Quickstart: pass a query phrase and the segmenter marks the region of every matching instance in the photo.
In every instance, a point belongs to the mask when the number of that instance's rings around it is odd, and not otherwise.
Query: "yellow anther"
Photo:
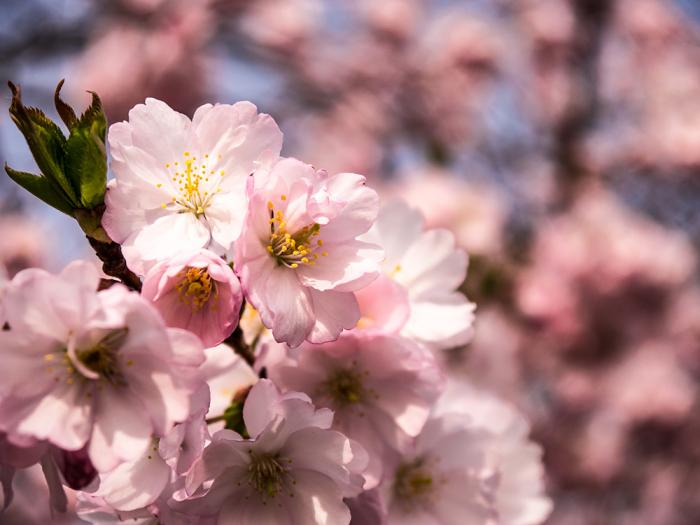
[[[286,195],[282,194],[281,196],[281,200],[284,201],[287,199]]]
[[[323,241],[324,240],[320,239],[318,240],[317,241],[317,245],[319,246],[323,246]]]
[[[327,251],[323,251],[322,254],[322,256],[326,257],[327,255],[328,257],[328,253]]]
[[[201,310],[210,300],[214,294],[213,300],[217,300],[218,292],[207,271],[203,268],[198,268],[190,267],[180,273],[181,280],[176,286],[179,296],[180,301],[192,307],[194,312]]]
[[[267,206],[268,209],[271,210],[275,207],[274,206],[272,202],[273,201],[268,201]]]
[[[289,266],[291,266],[291,268],[296,269],[294,268],[298,268],[299,265],[297,263],[293,263]]]

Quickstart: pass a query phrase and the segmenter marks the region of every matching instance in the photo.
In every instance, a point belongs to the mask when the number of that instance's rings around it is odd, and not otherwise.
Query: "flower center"
[[[190,152],[183,152],[184,161],[165,165],[170,179],[177,190],[178,195],[172,197],[171,201],[162,204],[162,208],[173,206],[178,207],[180,212],[187,212],[192,213],[198,218],[205,214],[213,196],[221,190],[217,187],[213,189],[210,183],[210,178],[216,176],[223,177],[225,174],[224,170],[217,171],[209,168],[209,155],[205,154],[203,159],[198,162],[196,157],[191,156]],[[163,185],[158,183],[155,187],[159,188]]]
[[[248,480],[251,486],[261,495],[265,497],[274,498],[284,487],[288,469],[282,465],[283,461],[278,454],[257,454],[249,449],[250,461],[248,468]]]
[[[90,348],[76,351],[77,360],[88,370],[93,372],[110,383],[116,385],[124,385],[125,381],[117,361],[117,354],[119,349],[123,344],[128,334],[128,328],[124,327],[110,332],[105,336],[96,344]]]
[[[349,369],[341,369],[334,372],[332,376],[324,383],[323,389],[337,405],[342,407],[357,404],[367,400],[368,395],[373,394],[373,391],[365,388],[363,384],[363,374],[357,370]]]
[[[218,297],[218,292],[215,284],[205,268],[189,267],[178,274],[181,280],[175,287],[179,293],[179,301],[191,307],[194,312],[198,312],[209,302],[213,295],[214,302]]]
[[[314,223],[303,227],[292,234],[288,231],[283,212],[275,209],[272,201],[268,201],[268,208],[270,215],[270,236],[267,249],[271,256],[275,258],[278,264],[291,268],[297,268],[302,264],[314,266],[319,257],[317,251],[323,247],[323,239],[313,239],[320,235],[321,225]],[[321,256],[328,256],[327,251],[321,251]],[[285,201],[287,196],[282,195],[280,200]]]
[[[414,507],[429,500],[435,493],[438,484],[428,468],[426,458],[419,458],[411,462],[402,464],[397,468],[393,489],[394,495],[401,504],[406,507]]]

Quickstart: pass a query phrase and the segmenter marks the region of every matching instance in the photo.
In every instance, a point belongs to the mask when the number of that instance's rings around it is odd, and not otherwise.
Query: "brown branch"
[[[577,77],[578,95],[570,104],[568,110],[554,130],[554,159],[558,167],[558,180],[562,181],[560,204],[566,206],[571,200],[579,183],[591,177],[590,167],[586,161],[583,143],[586,135],[595,121],[599,107],[598,73],[600,52],[612,12],[613,0],[572,0],[573,8],[576,15],[576,22],[573,63],[576,69],[573,74]]]
[[[119,244],[114,242],[104,242],[86,235],[88,241],[103,264],[103,270],[105,274],[115,277],[131,289],[141,292],[141,282],[138,276],[128,269]]]

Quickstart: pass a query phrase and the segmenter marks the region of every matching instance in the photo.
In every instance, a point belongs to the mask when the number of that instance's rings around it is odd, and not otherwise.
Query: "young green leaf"
[[[90,209],[102,203],[106,189],[107,171],[106,149],[104,143],[107,125],[99,97],[93,92],[92,103],[79,119],[73,125],[66,146],[65,171],[80,196],[80,207]]]
[[[54,96],[54,102],[58,113],[61,118],[69,130],[70,132],[77,122],[77,118],[75,113],[71,106],[70,106],[63,101],[60,96],[60,92],[64,83],[64,78],[57,85]]]
[[[54,181],[64,195],[64,200],[69,201],[74,208],[80,204],[77,193],[65,175],[63,169],[63,161],[65,153],[66,138],[56,124],[46,117],[44,113],[37,108],[25,107],[22,102],[20,88],[9,82],[13,97],[10,109],[12,119],[23,134],[33,156],[43,175],[50,180]]]
[[[49,205],[68,215],[72,215],[72,207],[69,202],[65,200],[65,196],[58,190],[54,188],[50,181],[47,178],[29,173],[14,170],[5,164],[5,170],[12,180]]]

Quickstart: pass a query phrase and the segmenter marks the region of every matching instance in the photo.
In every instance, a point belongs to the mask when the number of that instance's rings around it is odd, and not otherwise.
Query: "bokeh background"
[[[534,438],[543,445],[548,490],[556,505],[548,523],[555,525],[697,525],[700,521],[700,287],[697,273],[700,244],[700,1],[689,0],[1,0],[0,5],[0,78],[21,84],[26,102],[49,110],[56,81],[65,77],[64,98],[82,108],[88,101],[85,89],[99,92],[111,122],[126,119],[129,108],[151,95],[190,115],[202,102],[250,100],[275,117],[286,136],[284,152],[333,171],[363,172],[387,199],[400,195],[423,210],[430,225],[451,228],[472,259],[464,290],[478,305],[475,340],[468,346],[448,353],[454,372],[511,400],[531,418]],[[57,269],[73,258],[92,256],[73,221],[30,199],[4,176],[0,180],[0,259],[10,276],[28,265]],[[47,518],[43,491],[26,475],[16,484],[17,502],[2,523],[72,523],[74,518]],[[0,160],[25,171],[35,168],[21,137],[4,110],[0,114]],[[2,93],[2,107],[9,106],[9,91]]]

